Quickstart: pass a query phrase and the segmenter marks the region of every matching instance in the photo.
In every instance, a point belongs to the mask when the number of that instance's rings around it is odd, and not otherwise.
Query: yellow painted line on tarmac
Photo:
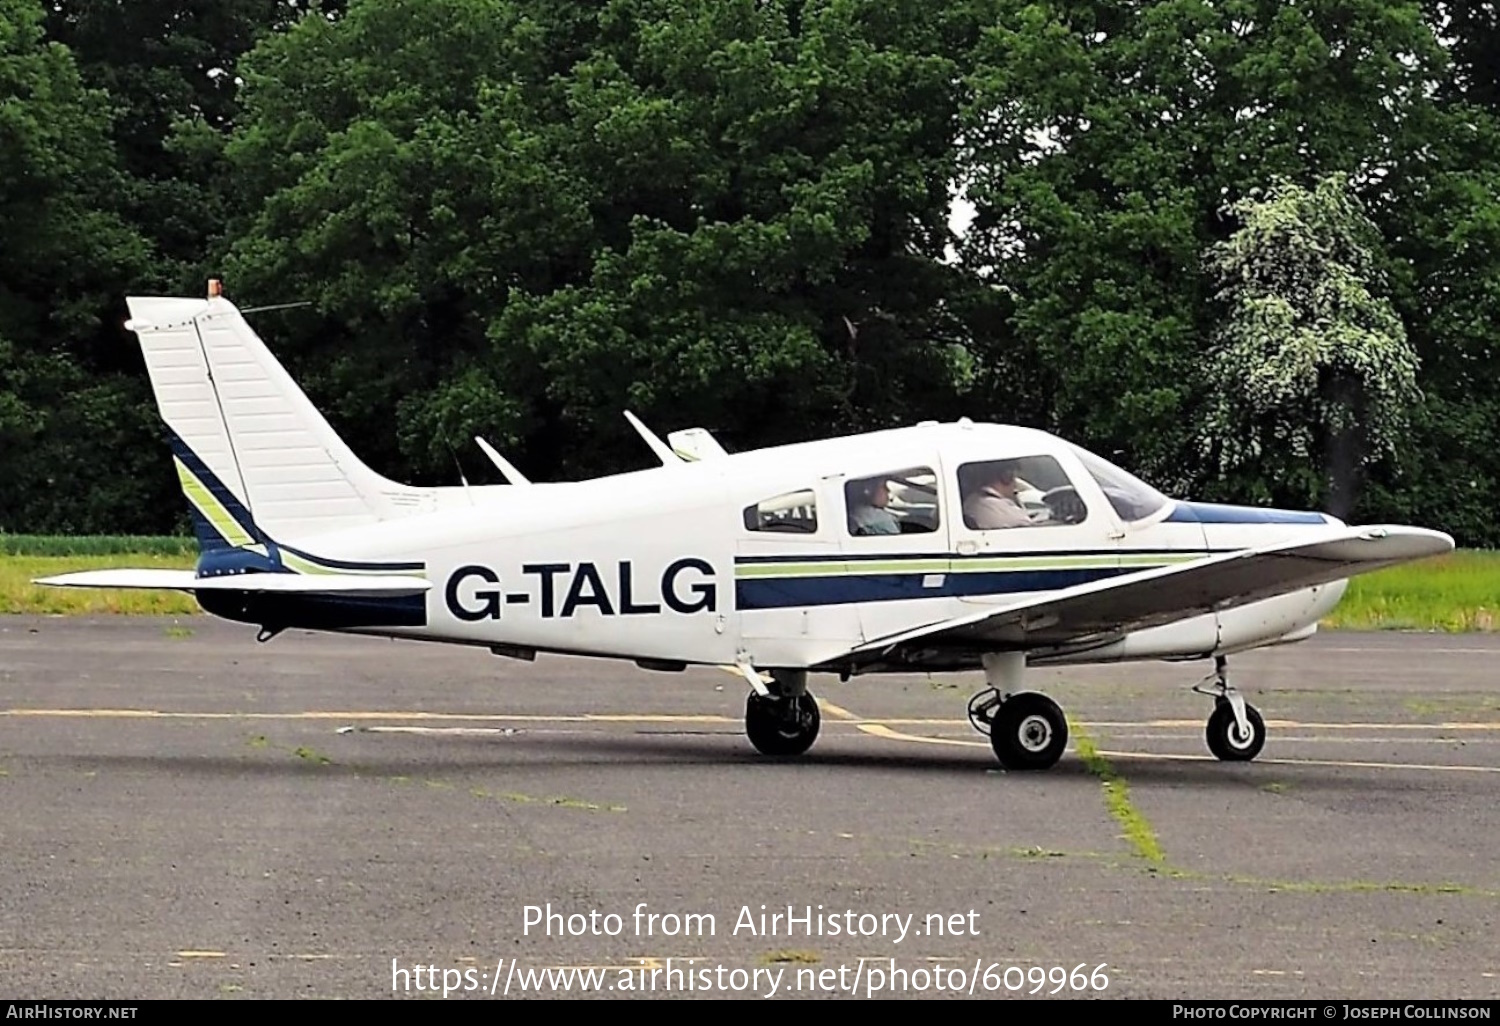
[[[186,959],[192,958],[197,959],[226,958],[226,953],[220,951],[202,950],[184,950],[176,952],[176,957]]]
[[[1441,764],[1383,762],[1356,760],[1290,759],[1274,759],[1260,758],[1254,761],[1258,765],[1313,766],[1341,768],[1409,770],[1444,772],[1500,773],[1500,767]],[[879,723],[858,723],[859,731],[887,740],[939,745],[990,748],[988,742],[916,735],[899,732]],[[1159,760],[1168,761],[1218,762],[1212,756],[1109,751],[1099,750],[1096,754],[1106,758],[1145,761]]]
[[[1310,722],[1291,720],[1265,719],[1266,728],[1289,728],[1313,730],[1383,730],[1406,731],[1443,729],[1452,730],[1500,731],[1500,721],[1486,722],[1396,723],[1388,722]],[[1112,728],[1202,728],[1205,719],[1159,719],[1143,721],[1089,721],[1087,726]]]
[[[240,720],[413,720],[440,721],[518,722],[685,723],[739,724],[741,719],[713,714],[468,714],[409,711],[309,711],[282,713],[238,712],[198,712],[131,709],[40,709],[15,708],[1,711],[0,716],[23,718],[175,719]]]
[[[142,709],[70,709],[14,708],[0,711],[0,717],[33,718],[334,721],[412,720],[429,722],[685,724],[739,725],[739,718],[712,714],[465,714],[391,710],[387,711],[315,710],[287,713],[170,711]],[[837,705],[823,701],[822,705],[835,719],[873,737],[900,742],[965,747],[990,748],[986,741],[916,735],[897,730],[894,726],[960,726],[963,721],[895,718],[887,720],[864,719]],[[1500,774],[1500,767],[1348,760],[1258,758],[1256,765],[1309,766],[1463,773]],[[1270,720],[1268,726],[1337,730],[1447,730],[1500,731],[1500,722],[1447,722],[1436,724],[1346,723],[1308,723]],[[1209,756],[1162,753],[1099,751],[1100,756],[1117,759],[1171,761],[1218,761]],[[1107,721],[1083,725],[1119,727],[1199,727],[1199,720],[1156,720],[1148,721]],[[220,952],[179,957],[223,957]]]
[[[0,718],[146,719],[308,721],[399,721],[475,723],[610,723],[739,725],[740,717],[712,714],[624,713],[534,714],[445,713],[413,710],[308,710],[292,712],[238,712],[108,708],[13,708],[0,710]],[[1435,723],[1344,723],[1267,720],[1267,728],[1336,731],[1413,731],[1500,732],[1500,722],[1447,721]],[[820,708],[834,720],[864,730],[868,727],[881,727],[889,733],[865,730],[877,736],[917,738],[892,729],[903,727],[968,727],[967,721],[943,718],[893,717],[863,717],[835,703],[819,699]],[[1160,719],[1133,721],[1079,721],[1086,728],[1133,729],[1202,729],[1202,719]],[[934,743],[960,743],[933,738]],[[983,742],[961,742],[983,746]]]
[[[1437,737],[1392,736],[1320,736],[1287,734],[1279,732],[1274,736],[1277,743],[1344,745],[1374,744],[1381,745],[1483,745],[1500,743],[1500,737],[1459,737],[1450,735]],[[1200,731],[1175,734],[1113,732],[1109,736],[1111,741],[1124,741],[1201,740],[1204,734]]]
[[[970,740],[921,736],[902,733],[878,723],[858,723],[858,728],[861,732],[885,739],[901,741],[940,745],[989,748],[989,743]]]
[[[1500,767],[1442,764],[1404,763],[1344,760],[1262,758],[1255,759],[1250,765],[1312,766],[1343,768],[1435,771],[1444,772],[1500,774]],[[1173,761],[1218,762],[1214,757],[1201,755],[1104,751],[1099,751],[1100,755],[1111,758],[1139,761]]]
[[[1439,730],[1486,731],[1500,732],[1500,721],[1417,723],[1365,722],[1308,722],[1292,720],[1266,719],[1266,727],[1279,729],[1330,730],[1422,731]],[[1205,719],[1165,719],[1122,721],[1076,721],[1085,727],[1119,729],[1185,729],[1202,730]],[[967,727],[969,721],[949,718],[872,717],[860,718],[858,722],[878,723],[892,726]]]
[[[1500,652],[1500,647],[1466,647],[1446,646],[1444,647],[1422,647],[1422,654],[1477,654],[1494,655]],[[1317,652],[1344,653],[1357,653],[1381,655],[1399,650],[1395,647],[1379,646],[1355,647],[1333,647],[1318,648]]]
[[[1415,723],[1367,722],[1309,722],[1293,720],[1266,719],[1266,728],[1314,730],[1349,731],[1365,730],[1382,731],[1427,731],[1440,730],[1486,732],[1500,732],[1500,721]],[[1129,721],[1078,721],[1083,727],[1114,729],[1190,729],[1201,732],[1206,719],[1154,719]],[[969,721],[947,718],[881,717],[855,717],[850,722],[878,724],[896,727],[968,727]],[[820,704],[826,709],[829,704],[820,699]]]
[[[819,698],[817,703],[823,712],[839,720],[855,722],[863,721],[863,718],[828,700]]]

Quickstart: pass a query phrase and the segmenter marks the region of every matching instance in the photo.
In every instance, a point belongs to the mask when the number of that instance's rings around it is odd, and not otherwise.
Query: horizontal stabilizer
[[[422,578],[395,575],[258,573],[199,577],[191,570],[145,569],[109,569],[71,573],[35,580],[38,585],[66,587],[242,592],[313,595],[321,594],[353,596],[398,596],[420,594],[431,589],[431,582]]]
[[[1195,616],[1224,610],[1453,550],[1453,538],[1441,532],[1406,526],[1332,528],[1320,537],[1243,550],[1070,587],[1013,604],[947,620],[872,641],[847,654],[876,655],[907,646],[948,646],[981,650],[1022,649],[1066,645],[1151,628]]]

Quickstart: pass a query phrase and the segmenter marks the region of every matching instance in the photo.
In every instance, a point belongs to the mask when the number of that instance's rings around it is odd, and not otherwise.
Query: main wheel
[[[765,698],[753,693],[747,697],[745,724],[747,736],[754,747],[763,754],[774,756],[795,756],[806,752],[817,738],[820,725],[820,710],[812,693],[805,692],[794,699]],[[788,703],[795,703],[789,711]]]
[[[1032,770],[1050,768],[1059,760],[1066,746],[1068,735],[1066,720],[1061,708],[1047,696],[1032,692],[1023,692],[1011,696],[1002,703],[990,723],[990,736],[993,749],[1002,765],[1011,770]]]
[[[1206,731],[1207,745],[1214,756],[1223,761],[1251,761],[1260,753],[1266,738],[1264,722],[1260,714],[1252,705],[1246,704],[1245,711],[1249,733],[1246,737],[1239,732],[1230,702],[1220,698],[1207,722]]]

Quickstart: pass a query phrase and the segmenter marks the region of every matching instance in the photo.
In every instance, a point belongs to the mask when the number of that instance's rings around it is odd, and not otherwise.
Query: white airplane
[[[820,719],[808,675],[982,669],[987,686],[968,703],[969,718],[1007,769],[1050,768],[1064,752],[1069,728],[1057,703],[1022,686],[1027,666],[1142,660],[1214,660],[1214,672],[1194,689],[1215,699],[1206,741],[1218,759],[1245,762],[1261,752],[1264,720],[1228,680],[1226,655],[1309,637],[1341,597],[1350,576],[1452,550],[1448,534],[1406,526],[1350,527],[1327,515],[1174,501],[1103,459],[1042,431],[961,420],[731,454],[700,429],[676,433],[665,443],[631,417],[663,462],[659,468],[573,483],[531,483],[485,443],[510,485],[419,488],[394,483],[365,466],[327,423],[213,282],[207,299],[131,298],[128,302],[202,551],[195,571],[105,569],[40,580],[61,586],[174,589],[193,593],[207,612],[260,627],[259,639],[302,628],[466,644],[524,660],[549,652],[626,659],[652,670],[680,670],[691,664],[735,667],[747,683],[746,733],[758,751],[779,757],[803,753],[817,737]]]

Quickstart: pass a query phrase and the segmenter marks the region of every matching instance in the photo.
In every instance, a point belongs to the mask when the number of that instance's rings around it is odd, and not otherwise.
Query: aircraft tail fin
[[[139,337],[160,413],[171,432],[174,460],[182,487],[192,507],[195,531],[204,550],[262,544],[272,539],[296,539],[364,525],[418,511],[424,490],[407,488],[377,474],[358,459],[307,398],[230,301],[219,296],[213,282],[207,300],[140,296],[126,300],[132,317],[126,326]]]

